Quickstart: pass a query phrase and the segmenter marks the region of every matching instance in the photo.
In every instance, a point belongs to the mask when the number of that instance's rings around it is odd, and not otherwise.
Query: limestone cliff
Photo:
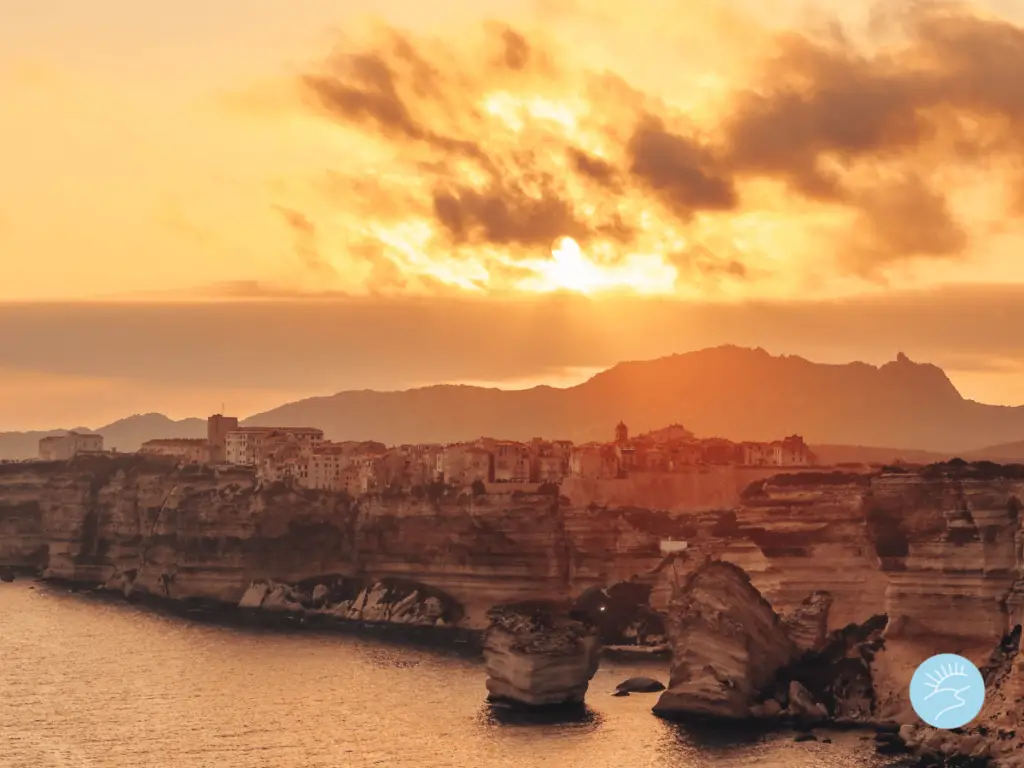
[[[432,500],[399,495],[352,500],[343,495],[259,484],[250,470],[183,467],[152,457],[80,457],[70,463],[0,464],[0,564],[44,569],[52,577],[183,598],[211,599],[237,604],[256,581],[299,587],[309,603],[317,586],[332,589],[331,605],[365,606],[375,588],[386,604],[429,591],[460,626],[484,628],[487,610],[496,604],[531,599],[570,599],[588,593],[585,608],[623,642],[659,639],[661,617],[668,605],[673,572],[661,550],[662,541],[686,539],[720,559],[740,566],[777,612],[789,618],[817,589],[829,592],[828,630],[835,630],[883,612],[890,616],[892,640],[946,635],[987,654],[994,641],[1024,620],[1023,538],[1019,515],[1024,479],[1015,469],[978,465],[942,465],[919,471],[867,475],[832,472],[789,474],[755,482],[734,510],[661,512],[632,507],[579,506],[553,496],[448,494]]]
[[[800,478],[777,478],[748,492],[746,506],[727,518],[730,534],[703,538],[698,546],[762,569],[751,578],[776,607],[788,612],[780,622],[803,653],[781,669],[750,710],[760,715],[783,712],[804,717],[906,723],[908,743],[921,752],[1004,763],[1024,748],[1015,728],[1024,710],[1020,603],[1022,567],[1020,501],[1024,487],[1024,468],[952,462],[915,471],[891,471],[866,480],[859,496],[859,524],[850,529],[845,548],[832,539],[831,558],[851,568],[860,556],[864,589],[875,595],[872,617],[865,602],[835,574],[829,559],[819,559],[820,586],[838,590],[837,595],[811,594],[800,607],[789,609],[800,568],[779,569],[780,580],[772,573],[789,558],[805,556],[829,540],[827,524],[807,539],[807,528],[829,519],[834,527],[842,519],[826,481],[800,487]],[[750,701],[750,692],[735,681],[745,676],[738,665],[747,664],[747,682],[764,681],[768,665],[750,662],[777,656],[777,637],[763,630],[772,622],[738,577],[731,580],[701,574],[712,595],[694,589],[694,576],[676,573],[676,587],[685,598],[671,604],[668,625],[673,629],[673,682],[658,708],[669,711],[738,716]],[[952,735],[921,728],[907,698],[909,680],[921,661],[943,651],[965,655],[982,668],[988,689],[986,704],[973,729]],[[753,509],[772,510],[775,526],[759,533],[741,532]],[[835,609],[843,617],[858,615],[863,624],[851,624],[823,638],[821,620]],[[802,506],[804,519],[785,529],[784,517]],[[717,681],[717,686],[709,684],[694,690],[694,680]],[[755,553],[748,542],[761,540]]]
[[[459,602],[478,609],[477,625],[486,609],[504,599],[566,591],[566,559],[563,518],[556,513],[557,499],[533,496],[492,507],[488,500],[462,496],[433,501],[398,498],[355,501],[343,495],[260,485],[250,470],[182,467],[160,459],[130,456],[80,458],[69,463],[0,465],[0,564],[43,566],[48,577],[96,585],[106,584],[176,598],[195,598],[237,603],[254,583],[262,580],[295,586],[313,578],[332,577],[334,590],[350,591],[384,578],[411,584],[426,582],[459,593]],[[338,594],[338,601],[355,599],[356,594]]]

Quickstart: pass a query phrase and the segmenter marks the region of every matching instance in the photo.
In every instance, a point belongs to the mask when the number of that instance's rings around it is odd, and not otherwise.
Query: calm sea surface
[[[482,664],[451,651],[432,650],[342,634],[284,633],[200,624],[126,604],[63,592],[24,581],[0,585],[0,768],[149,768],[153,767],[280,768],[386,766],[390,768],[663,768],[754,768],[849,768],[880,765],[859,734],[833,734],[834,744],[792,742],[792,736],[748,737],[692,731],[663,722],[649,713],[656,695],[610,696],[617,682],[640,673],[666,679],[665,665],[604,663],[591,685],[586,716],[569,722],[525,720],[494,712],[486,704]]]

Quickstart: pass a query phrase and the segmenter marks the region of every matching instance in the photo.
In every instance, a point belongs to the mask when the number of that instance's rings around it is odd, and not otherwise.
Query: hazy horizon
[[[6,98],[0,206],[0,431],[105,424],[132,413],[160,412],[177,419],[221,409],[250,414],[302,398],[352,389],[401,389],[431,383],[566,384],[613,364],[730,343],[831,363],[891,361],[898,351],[942,367],[966,399],[1017,406],[1024,383],[1024,264],[1017,255],[1024,232],[1024,133],[1017,74],[1024,65],[1024,7],[1001,0],[955,3],[879,1],[853,10],[836,0],[666,4],[641,0],[624,9],[607,0],[489,0],[475,4],[311,0],[300,7],[274,0],[181,1],[172,20],[125,0],[1,2],[0,83]]]

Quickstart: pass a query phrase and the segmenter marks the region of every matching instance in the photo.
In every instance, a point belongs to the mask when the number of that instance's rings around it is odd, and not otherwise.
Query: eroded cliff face
[[[795,534],[806,528],[789,528],[789,538],[777,538],[785,530],[775,517],[776,558],[765,544],[765,534],[738,535],[752,507],[788,513],[806,501],[804,524],[821,523],[821,509],[837,510],[834,500],[821,504],[822,488],[798,488],[796,479],[779,478],[749,493],[747,507],[737,512],[733,536],[701,539],[693,550],[674,557],[685,562],[725,553],[736,559],[746,557],[751,569],[761,561],[747,550],[746,541],[760,540],[759,552],[768,562],[745,591],[742,578],[722,579],[729,571],[714,563],[700,573],[710,588],[695,590],[693,576],[673,562],[675,597],[668,620],[673,651],[673,681],[660,707],[676,714],[742,715],[751,693],[735,682],[764,680],[765,674],[736,672],[738,661],[776,657],[776,643],[757,627],[769,626],[764,607],[753,598],[772,595],[772,612],[801,652],[760,695],[761,701],[750,708],[752,714],[904,724],[898,740],[921,752],[1009,765],[1011,756],[1024,753],[1024,742],[1016,732],[1024,707],[1024,665],[1020,654],[1021,532],[1020,501],[1024,468],[954,462],[913,472],[891,472],[868,480],[860,495],[860,520],[844,547],[829,546],[832,557],[852,568],[858,551],[872,566],[859,570],[875,596],[871,610],[859,616],[860,622],[831,633],[822,645],[821,620],[835,607],[848,616],[863,610],[863,598],[852,593],[811,593],[803,605],[783,616],[794,584],[776,580],[772,572],[793,555],[808,552]],[[922,727],[908,700],[909,681],[918,665],[938,652],[966,655],[982,670],[987,689],[986,704],[972,728],[953,735]],[[821,588],[842,587],[845,583],[827,562],[821,562]],[[812,547],[825,542],[827,527],[812,538]],[[759,579],[762,592],[750,594]]]
[[[1020,505],[1024,483],[1012,470],[980,470],[955,466],[879,476],[831,472],[780,475],[748,487],[740,507],[719,511],[656,511],[627,507],[574,506],[564,498],[523,494],[475,496],[466,493],[431,501],[403,497],[351,499],[341,495],[260,485],[250,470],[183,467],[153,457],[82,457],[70,463],[0,464],[0,564],[43,568],[50,577],[135,589],[174,598],[208,598],[236,604],[255,581],[298,586],[310,602],[317,585],[331,586],[339,605],[384,584],[397,601],[422,584],[457,603],[460,626],[484,628],[487,610],[497,604],[533,599],[570,599],[588,593],[587,607],[627,642],[660,631],[645,603],[664,613],[671,593],[672,571],[661,548],[665,540],[685,540],[719,559],[737,564],[778,613],[789,615],[815,590],[829,592],[828,629],[833,630],[881,613],[890,615],[892,639],[945,635],[986,648],[1023,619],[1024,599]]]
[[[374,583],[382,579],[429,584],[458,596],[458,602],[477,613],[467,619],[482,627],[483,614],[498,601],[568,593],[564,521],[554,497],[505,498],[502,502],[467,495],[435,502],[401,498],[354,501],[343,495],[260,485],[250,470],[181,467],[159,459],[129,456],[80,458],[71,462],[6,465],[0,467],[0,565],[40,565],[47,577],[97,585],[112,585],[179,599],[202,598],[237,603],[256,580],[291,585],[347,577],[350,591],[354,582]],[[311,599],[314,583],[302,594]]]

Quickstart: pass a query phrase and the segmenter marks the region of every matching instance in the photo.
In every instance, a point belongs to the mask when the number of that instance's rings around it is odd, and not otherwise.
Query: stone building
[[[553,482],[558,483],[562,481],[568,473],[568,460],[559,455],[551,454],[537,456],[535,462],[535,473],[530,479],[540,483]]]
[[[695,439],[695,435],[681,424],[673,424],[662,428],[654,430],[642,435],[640,439],[653,443],[671,443],[687,441],[691,441]]]
[[[231,464],[253,466],[261,466],[267,452],[290,440],[294,441],[308,451],[323,441],[323,430],[305,427],[241,427],[228,432],[225,437],[225,447],[226,461]]]
[[[618,476],[620,468],[616,447],[611,445],[591,444],[585,444],[574,448],[571,454],[569,462],[569,474],[575,477],[601,479],[613,478]]]
[[[382,446],[374,464],[375,484],[380,488],[410,488],[429,484],[435,482],[438,476],[437,457],[444,450],[438,445],[403,445],[387,449]]]
[[[140,453],[155,455],[174,457],[187,463],[208,463],[211,459],[211,446],[208,440],[200,439],[170,438],[168,439],[155,439],[147,441],[140,446]]]
[[[700,463],[703,458],[703,448],[699,441],[682,441],[671,446],[669,450],[669,470],[677,470]]]
[[[215,414],[207,418],[207,438],[210,448],[210,461],[214,463],[224,463],[226,459],[226,440],[229,433],[239,428],[239,422],[237,417],[231,417],[220,414]]]
[[[814,454],[806,444],[801,435],[791,435],[779,442],[779,452],[780,464],[787,466],[801,466],[814,464],[817,460]]]
[[[477,480],[484,482],[492,482],[494,475],[494,456],[486,449],[470,443],[461,443],[446,446],[438,457],[441,468],[441,474],[445,482],[457,486],[468,485]]]
[[[740,444],[741,456],[740,462],[746,465],[799,466],[813,465],[816,461],[816,457],[799,435],[792,435],[783,439],[770,442],[745,442]]]
[[[757,466],[764,465],[775,465],[781,463],[781,447],[765,442],[745,442],[741,444],[742,456],[741,463],[745,465]]]
[[[531,447],[518,442],[508,441],[500,441],[495,444],[493,450],[493,481],[518,483],[530,481],[531,472]]]
[[[65,434],[45,437],[39,441],[39,458],[45,461],[67,460],[81,453],[94,453],[103,451],[103,435],[70,431]]]
[[[352,464],[349,449],[344,444],[324,443],[316,447],[305,460],[307,471],[300,474],[300,485],[315,489],[337,491],[345,490],[350,482],[348,470]]]
[[[742,459],[742,448],[732,441],[722,438],[709,438],[702,441],[702,459],[704,463],[724,465],[739,464]]]

